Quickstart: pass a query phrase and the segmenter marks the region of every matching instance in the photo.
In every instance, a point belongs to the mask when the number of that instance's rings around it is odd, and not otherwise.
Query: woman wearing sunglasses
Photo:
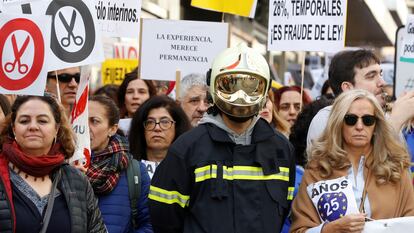
[[[399,141],[398,137],[389,124],[385,121],[383,112],[375,97],[371,94],[364,90],[352,90],[339,96],[334,103],[332,111],[326,129],[311,149],[311,159],[308,163],[296,198],[292,207],[293,220],[291,232],[362,232],[366,219],[384,219],[414,215],[414,192],[408,171],[408,167],[410,162],[407,150]]]
[[[142,104],[133,117],[129,131],[129,137],[130,151],[136,159],[141,160],[146,164],[149,175],[152,177],[156,167],[165,157],[169,147],[175,139],[191,128],[191,126],[187,116],[180,106],[173,100],[166,96],[154,96]]]

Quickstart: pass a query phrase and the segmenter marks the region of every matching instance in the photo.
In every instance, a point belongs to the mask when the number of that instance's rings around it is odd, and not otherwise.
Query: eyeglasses
[[[76,83],[79,83],[80,81],[80,73],[71,74],[67,73],[64,73],[57,75],[59,82],[65,83],[69,83],[73,80],[71,79],[74,78]],[[48,75],[48,78],[56,78],[56,75],[52,73]]]
[[[145,121],[144,122],[144,129],[150,131],[154,130],[157,124],[163,130],[165,130],[170,129],[175,122],[175,121],[167,119],[161,119],[161,120],[157,122],[157,121],[153,119],[149,119]]]
[[[377,119],[375,116],[371,115],[364,115],[361,117],[356,116],[358,115],[352,114],[346,114],[344,120],[345,124],[349,126],[354,126],[357,122],[359,118],[362,118],[362,121],[365,126],[371,126],[375,124]]]

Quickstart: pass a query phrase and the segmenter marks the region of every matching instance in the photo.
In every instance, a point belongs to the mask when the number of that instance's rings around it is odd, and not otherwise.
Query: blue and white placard
[[[336,179],[326,180],[321,181],[308,185],[307,190],[308,194],[312,201],[319,215],[322,222],[331,222],[336,220],[346,215],[350,214],[359,213],[356,202],[355,196],[352,189],[352,182],[346,177],[341,177]]]

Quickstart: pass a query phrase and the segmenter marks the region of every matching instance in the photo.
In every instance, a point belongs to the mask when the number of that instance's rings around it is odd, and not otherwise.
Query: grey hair
[[[187,94],[188,90],[190,90],[193,86],[208,87],[206,82],[206,78],[205,75],[197,73],[190,73],[182,78],[180,85],[180,89],[179,98],[181,101]]]

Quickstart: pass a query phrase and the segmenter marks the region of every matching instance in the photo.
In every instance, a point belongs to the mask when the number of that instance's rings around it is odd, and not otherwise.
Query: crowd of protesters
[[[157,83],[139,78],[138,68],[126,75],[121,85],[106,85],[89,94],[89,123],[90,134],[91,164],[85,169],[66,163],[74,154],[76,139],[68,120],[76,97],[80,80],[80,69],[76,67],[48,73],[44,96],[21,96],[9,98],[0,94],[0,176],[0,232],[20,233],[25,232],[146,232],[216,232],[362,232],[366,219],[378,219],[414,216],[414,193],[412,176],[408,173],[414,152],[414,92],[406,92],[390,106],[384,94],[384,82],[378,57],[369,50],[361,49],[336,53],[329,67],[329,77],[319,97],[314,100],[299,86],[272,87],[267,61],[253,49],[241,45],[225,50],[215,59],[207,76],[195,73],[184,76],[175,100],[163,90],[157,90]],[[139,161],[139,195],[137,201],[132,202],[127,171],[134,159]],[[337,206],[344,211],[328,212],[320,206],[330,202],[329,193],[347,197],[347,204]],[[324,190],[324,184],[341,184],[342,191]],[[249,56],[253,65],[240,60]]]

